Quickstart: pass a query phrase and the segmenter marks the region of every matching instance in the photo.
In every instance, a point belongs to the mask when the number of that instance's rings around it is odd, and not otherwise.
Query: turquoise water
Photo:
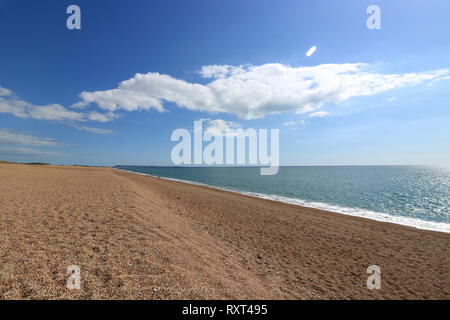
[[[258,167],[211,167],[207,168],[191,167],[119,167],[122,169],[162,177],[208,185],[264,198],[307,206],[384,221],[388,221],[422,228],[450,232],[450,168],[411,166],[332,166],[328,167],[280,167],[278,174],[273,176],[261,176]]]

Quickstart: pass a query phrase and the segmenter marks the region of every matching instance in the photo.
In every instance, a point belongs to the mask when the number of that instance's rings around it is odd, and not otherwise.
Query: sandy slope
[[[249,197],[207,188],[142,176],[113,169],[0,164],[0,298],[52,298],[115,299],[126,298],[164,299],[237,298],[311,299],[334,298],[450,298],[450,235],[419,230]],[[381,290],[371,291],[366,288],[366,268],[372,264],[380,265],[382,272]],[[82,291],[66,289],[66,267],[77,264],[81,269]]]

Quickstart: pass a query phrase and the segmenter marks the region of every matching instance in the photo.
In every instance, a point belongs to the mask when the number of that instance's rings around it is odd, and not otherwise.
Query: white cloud
[[[437,82],[448,80],[450,80],[450,76],[446,76],[438,78],[437,78],[432,81],[427,84],[430,85],[431,85]]]
[[[213,113],[230,113],[244,118],[249,114],[256,118],[283,112],[313,113],[326,103],[333,102],[343,102],[353,97],[371,95],[407,86],[415,85],[448,76],[450,72],[446,69],[425,72],[401,74],[384,74],[375,72],[369,65],[360,63],[350,64],[326,64],[309,67],[293,67],[274,63],[257,66],[242,66],[216,65],[203,67],[199,72],[202,76],[212,80],[206,84],[193,83],[171,77],[172,76],[157,73],[137,74],[131,79],[121,82],[116,89],[92,92],[83,92],[80,96],[82,100],[75,105],[80,107],[95,103],[101,108],[113,112],[120,109],[128,111],[154,109],[162,112],[164,102],[171,102],[182,108]]]
[[[112,112],[102,113],[101,113],[94,111],[95,112],[90,112],[87,116],[88,119],[92,121],[105,122],[107,122],[115,120],[120,117]]]
[[[121,82],[118,87],[109,90],[90,92],[82,92],[80,96],[81,100],[68,108],[58,104],[52,104],[41,106],[31,104],[13,95],[11,90],[0,87],[0,113],[10,113],[17,117],[44,120],[66,121],[70,123],[86,121],[108,122],[118,118],[117,110],[133,111],[154,109],[164,113],[164,103],[171,102],[182,108],[210,113],[230,113],[244,119],[251,119],[284,112],[309,113],[311,117],[325,115],[325,111],[318,111],[326,103],[343,103],[353,97],[371,95],[407,86],[411,86],[427,82],[428,84],[449,78],[450,73],[449,69],[444,69],[425,72],[398,74],[383,74],[375,71],[371,66],[362,63],[344,64],[325,64],[308,67],[293,67],[276,63],[258,66],[248,65],[231,66],[227,65],[213,65],[201,67],[199,74],[210,82],[204,84],[188,82],[168,75],[156,73],[137,74],[131,79]],[[95,104],[106,112],[79,110],[91,104]]]
[[[239,128],[240,128],[240,124],[230,121],[226,121],[221,119],[209,120],[211,119],[206,119],[206,130],[204,131],[213,130],[218,130],[223,133],[225,133],[227,129],[228,130],[233,130]]]
[[[199,72],[204,78],[213,78],[218,79],[225,78],[229,76],[236,75],[240,73],[244,73],[246,69],[245,70],[246,66],[242,65],[238,66],[222,65],[210,65],[206,66],[203,66]]]
[[[64,146],[52,138],[40,138],[33,136],[21,133],[15,132],[11,130],[7,129],[0,129],[0,145],[17,145],[40,146]]]
[[[45,106],[30,106],[27,110],[28,116],[34,119],[43,120],[66,120],[79,121],[84,119],[85,115],[81,113],[68,110],[62,106],[57,104],[53,104]]]
[[[320,111],[312,113],[308,116],[313,117],[323,117],[329,114],[329,112],[323,111]]]
[[[36,149],[26,148],[0,148],[0,155],[5,156],[55,156],[68,155],[68,154],[60,152],[54,151],[49,151]]]
[[[8,89],[4,88],[0,86],[0,96],[7,96],[12,95],[12,91]]]
[[[104,135],[108,135],[114,133],[112,130],[97,128],[93,127],[83,126],[73,125],[73,127],[79,130],[84,131],[90,132],[96,134]]]
[[[41,138],[37,137],[27,134],[18,132],[8,129],[0,129],[0,146],[4,145],[9,146],[7,147],[0,147],[0,156],[14,156],[18,157],[37,156],[63,156],[68,154],[62,152],[32,148],[16,147],[17,146],[27,146],[50,147],[60,147],[65,145],[61,143],[52,138]],[[14,147],[8,147],[13,145]]]
[[[200,119],[196,121],[202,121],[202,126],[204,133],[208,132],[212,134],[219,134],[219,133],[227,137],[227,133],[232,134],[230,135],[235,136],[235,130],[240,129],[242,128],[240,124],[236,122],[228,121],[220,119],[213,119],[208,118],[204,119]]]
[[[62,106],[58,104],[51,104],[42,106],[34,105],[15,96],[13,96],[11,90],[0,87],[0,94],[2,90],[6,90],[10,93],[8,96],[0,97],[0,113],[9,113],[17,117],[26,119],[29,118],[40,120],[69,121],[87,121],[87,120],[103,122],[111,121],[119,117],[111,112],[105,113],[94,112],[86,113],[74,111]]]
[[[299,125],[305,125],[308,123],[304,120],[299,120],[297,121],[291,121],[285,122],[284,121],[283,126],[290,127],[291,127]]]
[[[17,117],[22,118],[27,118],[28,116],[25,110],[28,104],[21,100],[13,99],[7,99],[0,97],[0,113],[8,113],[12,114]]]
[[[192,110],[221,111],[213,94],[208,88],[200,84],[195,84],[176,79],[168,75],[164,75],[157,73],[149,73],[145,74],[138,74],[133,78],[122,82],[117,89],[103,91],[89,92],[84,92],[80,95],[85,104],[95,103],[101,108],[112,112],[121,109],[128,111],[156,109],[161,112],[164,112],[163,104],[163,100],[173,102],[179,106]]]
[[[309,57],[313,55],[317,49],[317,47],[315,46],[313,46],[306,52],[306,56]]]

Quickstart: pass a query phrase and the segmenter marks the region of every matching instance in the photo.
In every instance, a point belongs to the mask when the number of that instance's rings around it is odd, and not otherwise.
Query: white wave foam
[[[333,212],[341,214],[364,218],[384,222],[393,223],[424,230],[437,231],[446,233],[450,233],[450,224],[447,223],[435,222],[414,218],[393,215],[385,213],[381,213],[359,208],[344,207],[318,202],[314,202],[298,199],[252,192],[229,189],[188,180],[156,176],[148,174],[148,176],[195,185],[204,186],[226,191],[274,201],[286,203],[290,204]],[[147,174],[121,169],[117,169],[124,171],[147,176]]]

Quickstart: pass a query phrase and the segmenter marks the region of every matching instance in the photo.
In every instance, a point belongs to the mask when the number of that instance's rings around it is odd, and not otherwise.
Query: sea
[[[270,176],[260,174],[260,167],[175,167],[117,166],[118,169],[189,183],[209,186],[261,198],[303,206],[327,210],[338,213],[405,225],[421,229],[432,230],[450,233],[450,167],[414,166],[284,166],[279,168],[278,174]]]

